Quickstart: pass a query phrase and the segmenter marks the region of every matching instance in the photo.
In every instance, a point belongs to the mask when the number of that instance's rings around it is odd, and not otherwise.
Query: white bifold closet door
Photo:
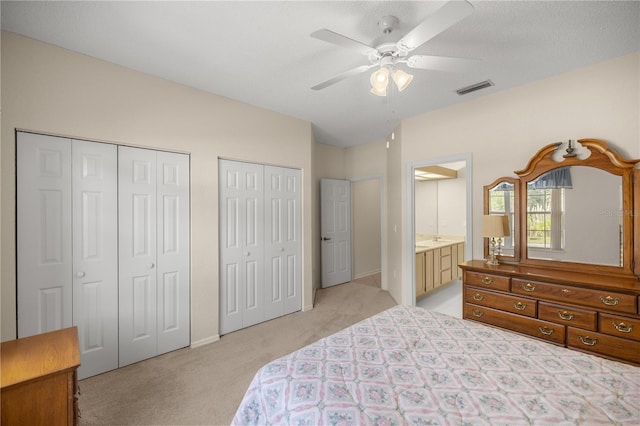
[[[75,325],[78,326],[81,366],[78,372],[80,379],[118,367],[117,296],[118,292],[117,261],[117,154],[115,145],[82,141],[50,136],[19,132],[17,147],[17,252],[18,337],[25,337]]]
[[[188,345],[190,340],[189,313],[189,163],[187,155],[126,147],[119,147],[119,284],[119,317],[120,367]]]
[[[126,147],[23,132],[17,132],[17,310],[18,338],[76,325],[78,329],[81,360],[78,376],[83,378],[189,345],[190,340],[189,265],[189,159],[187,155]]]
[[[300,201],[301,197],[300,182],[300,170],[270,166],[265,166],[265,189],[264,193],[265,207],[265,224],[264,228],[265,242],[265,269],[266,283],[265,306],[265,321],[297,311],[301,309],[301,284],[302,280],[301,261],[301,218]]]
[[[301,310],[301,217],[300,204],[301,194],[300,187],[301,175],[299,170],[226,160],[219,160],[220,289],[220,333],[224,334],[293,312]]]

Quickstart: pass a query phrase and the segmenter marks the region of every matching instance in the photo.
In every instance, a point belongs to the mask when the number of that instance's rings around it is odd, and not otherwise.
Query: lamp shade
[[[508,219],[506,215],[483,215],[482,227],[481,231],[483,237],[504,237],[510,235]]]
[[[372,87],[370,91],[374,94],[378,96],[386,96],[387,92],[386,88],[378,89],[374,87]]]
[[[398,88],[401,93],[410,83],[413,79],[413,75],[407,73],[402,70],[398,69],[392,75],[393,80]]]
[[[389,80],[389,71],[386,67],[381,67],[371,75],[370,80],[371,84],[373,88],[379,91],[385,90],[387,88]]]

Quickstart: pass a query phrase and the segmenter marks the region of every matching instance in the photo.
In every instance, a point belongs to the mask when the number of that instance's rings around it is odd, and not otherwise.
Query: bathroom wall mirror
[[[484,214],[495,215],[503,215],[507,216],[509,224],[510,236],[503,238],[501,255],[497,256],[498,260],[506,262],[516,262],[520,259],[519,240],[519,222],[518,217],[520,192],[520,188],[518,179],[509,177],[501,177],[488,185],[484,186]],[[485,237],[484,246],[484,255],[486,259],[489,255],[489,239]]]
[[[570,145],[564,156],[558,160],[554,159],[563,143],[550,144],[540,150],[529,162],[526,168],[515,173],[520,177],[519,182],[521,196],[519,206],[521,263],[589,272],[623,275],[634,275],[633,264],[634,253],[633,210],[633,168],[640,160],[626,160],[614,151],[608,148],[605,142],[593,139],[584,139],[578,141],[590,154],[585,158],[576,157]]]

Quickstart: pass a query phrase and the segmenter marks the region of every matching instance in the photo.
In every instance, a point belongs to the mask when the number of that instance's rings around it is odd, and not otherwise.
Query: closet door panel
[[[72,147],[73,201],[73,324],[78,326],[79,341],[82,363],[77,373],[80,379],[118,368],[118,298],[117,171],[117,149],[116,145],[73,140]]]
[[[293,312],[301,310],[301,268],[300,201],[301,197],[300,186],[301,174],[300,170],[270,166],[265,166],[265,205],[270,206],[266,211],[264,231],[265,237],[266,268],[267,290],[265,303],[266,319],[270,319]]]
[[[244,289],[241,272],[243,252],[242,237],[241,233],[244,227],[242,223],[241,212],[242,208],[241,187],[241,171],[234,162],[219,159],[219,194],[220,272],[220,333],[225,334],[242,328]]]
[[[24,337],[72,326],[72,300],[71,181],[71,144],[70,139],[20,132],[17,135],[17,177],[17,289],[18,337]]]
[[[189,157],[184,154],[157,152],[157,204],[158,221],[157,226],[158,270],[158,354],[188,346],[190,341],[190,307],[189,230]]]
[[[220,298],[220,333],[224,334],[261,322],[264,315],[264,276],[262,221],[264,220],[263,194],[263,166],[254,164],[225,160],[219,160],[220,262],[221,273]]]
[[[157,227],[156,214],[156,151],[126,147],[118,147],[119,173],[118,177],[119,221],[119,365],[123,366],[157,355],[157,284],[156,231]]]
[[[264,303],[265,286],[264,267],[264,241],[263,230],[264,212],[263,189],[263,166],[254,164],[245,164],[243,196],[245,206],[244,211],[245,234],[244,245],[244,251],[242,261],[244,274],[242,278],[244,285],[244,298],[243,327],[247,327],[264,321],[265,308]]]

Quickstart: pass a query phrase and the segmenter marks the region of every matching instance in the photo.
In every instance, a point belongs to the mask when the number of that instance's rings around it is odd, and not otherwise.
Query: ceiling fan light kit
[[[319,90],[334,84],[347,78],[361,73],[377,65],[377,70],[370,76],[371,92],[378,96],[386,96],[390,75],[400,92],[407,88],[414,76],[396,67],[397,63],[403,63],[410,68],[419,69],[435,69],[443,71],[454,71],[462,69],[468,64],[476,61],[466,59],[420,55],[408,56],[410,52],[471,14],[474,9],[472,5],[466,1],[451,0],[443,5],[401,38],[396,43],[385,43],[375,47],[370,46],[327,29],[318,30],[310,35],[315,38],[348,49],[354,50],[366,56],[370,60],[370,65],[361,65],[324,82],[312,87],[313,90]],[[378,26],[384,34],[390,34],[399,22],[396,17],[389,15],[384,17],[378,22]]]
[[[385,67],[380,68],[371,75],[370,80],[372,86],[371,93],[378,96],[386,96],[389,82],[389,76],[390,74],[397,88],[401,93],[410,84],[414,76],[400,69],[395,69],[392,74],[389,67]]]

